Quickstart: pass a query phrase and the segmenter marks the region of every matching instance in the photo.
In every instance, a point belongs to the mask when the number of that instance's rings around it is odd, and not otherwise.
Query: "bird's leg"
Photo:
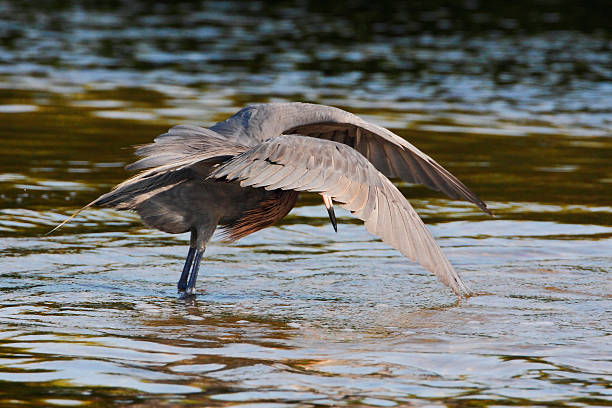
[[[191,296],[195,294],[195,287],[201,260],[208,242],[211,238],[217,225],[219,218],[214,218],[212,219],[206,219],[207,222],[193,228],[191,233],[190,248],[187,261],[180,279],[178,287],[183,290],[186,296]]]
[[[186,295],[195,295],[195,286],[199,269],[200,264],[205,248],[202,247],[195,250],[195,256],[193,260],[193,264],[191,270],[191,271],[185,292]]]
[[[336,233],[337,231],[337,224],[335,214],[332,203],[332,198],[329,196],[322,194],[321,194],[325,206],[328,212],[329,218]]]
[[[193,261],[194,256],[196,251],[197,241],[198,234],[196,229],[192,229],[190,236],[190,246],[183,270],[177,285],[179,291],[184,291],[187,286],[187,282]]]
[[[187,281],[188,277],[193,261],[196,250],[194,247],[190,246],[183,270],[177,285],[179,291],[184,291],[187,286]]]

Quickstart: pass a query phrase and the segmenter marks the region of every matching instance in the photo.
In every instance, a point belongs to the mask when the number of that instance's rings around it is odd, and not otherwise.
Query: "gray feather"
[[[228,119],[215,125],[211,129],[237,143],[247,146],[254,146],[264,141],[282,134],[297,134],[336,141],[353,147],[363,155],[380,171],[388,177],[398,177],[407,182],[423,184],[430,188],[444,193],[453,198],[461,198],[472,202],[486,212],[490,213],[485,204],[460,181],[427,155],[405,140],[386,129],[366,121],[353,114],[334,107],[302,103],[275,103],[271,104],[255,104],[247,106]],[[403,154],[388,154],[392,149]]]
[[[342,206],[364,221],[367,229],[410,259],[419,263],[433,273],[459,295],[469,291],[414,210],[397,188],[363,156],[355,150],[347,146],[336,142],[296,135],[285,135],[270,139],[247,151],[212,171],[209,178],[222,180],[231,168],[240,167],[241,171],[236,174],[237,179],[246,185],[257,179],[260,186],[290,190],[306,191],[326,186],[321,192],[331,197]],[[261,174],[274,166],[285,166],[274,175],[276,176],[291,165],[291,171],[286,177],[267,181],[262,179]],[[267,155],[278,151],[283,146],[295,148],[290,157],[276,156],[273,164]],[[345,173],[339,169],[348,168],[347,162],[354,170]],[[327,167],[330,162],[335,166]]]
[[[180,125],[172,128],[166,133],[157,137],[153,143],[138,147],[135,152],[137,156],[146,156],[143,158],[125,167],[129,170],[140,170],[169,165],[191,159],[203,160],[214,157],[227,155],[233,156],[244,151],[249,147],[228,141],[225,137],[209,129],[187,125]]]

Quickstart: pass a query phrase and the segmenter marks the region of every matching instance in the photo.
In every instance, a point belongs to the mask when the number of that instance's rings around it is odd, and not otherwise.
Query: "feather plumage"
[[[258,184],[267,188],[291,191],[317,191],[330,196],[342,206],[364,221],[367,230],[398,250],[406,257],[417,262],[432,272],[458,295],[471,293],[463,282],[412,207],[396,187],[361,154],[348,146],[335,142],[296,135],[282,135],[268,140],[226,162],[211,172],[209,179],[225,179],[229,181],[239,181],[246,186],[257,180]],[[258,176],[273,166],[285,166],[293,169],[285,179],[264,182]],[[268,153],[281,146],[291,146],[294,158],[288,159],[276,157],[272,163]],[[319,159],[330,157],[337,166],[331,168],[322,166],[327,161]],[[350,165],[355,170],[345,173],[340,169]],[[329,184],[331,187],[321,191],[320,186]]]

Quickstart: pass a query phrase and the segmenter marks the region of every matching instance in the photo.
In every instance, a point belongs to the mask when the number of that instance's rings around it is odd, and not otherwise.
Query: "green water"
[[[612,49],[605,13],[588,12],[570,2],[537,6],[527,15],[518,8],[429,5],[370,10],[352,17],[341,10],[326,11],[321,3],[186,3],[155,7],[136,2],[99,7],[62,2],[38,7],[10,0],[0,6],[0,406],[245,406],[266,407],[341,406],[611,406],[612,138]],[[361,222],[338,210],[339,232],[335,235],[318,197],[305,195],[283,223],[230,245],[214,240],[207,249],[195,300],[182,300],[175,290],[189,238],[145,229],[134,214],[90,209],[53,235],[43,235],[64,218],[128,176],[123,166],[133,160],[129,146],[147,143],[174,124],[189,123],[208,126],[255,101],[309,101],[342,107],[389,128],[433,157],[473,189],[497,215],[492,219],[472,206],[417,186],[399,185],[469,285],[482,294],[461,302],[432,276],[366,232]]]

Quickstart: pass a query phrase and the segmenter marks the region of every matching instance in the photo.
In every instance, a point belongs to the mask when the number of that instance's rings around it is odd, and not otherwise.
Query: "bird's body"
[[[193,295],[200,262],[206,245],[217,227],[221,226],[229,240],[235,240],[280,221],[293,207],[300,191],[321,193],[335,228],[332,202],[336,202],[364,221],[366,228],[412,260],[416,261],[435,274],[459,296],[470,293],[409,203],[386,177],[397,177],[412,183],[419,183],[444,192],[451,197],[468,199],[488,213],[485,204],[457,179],[432,159],[401,138],[389,131],[342,110],[328,106],[298,103],[249,105],[228,119],[208,129],[194,126],[176,126],[150,144],[138,148],[135,153],[144,157],[126,168],[142,172],[122,183],[90,204],[137,212],[146,225],[170,233],[191,232],[190,248],[178,286],[180,290]]]

